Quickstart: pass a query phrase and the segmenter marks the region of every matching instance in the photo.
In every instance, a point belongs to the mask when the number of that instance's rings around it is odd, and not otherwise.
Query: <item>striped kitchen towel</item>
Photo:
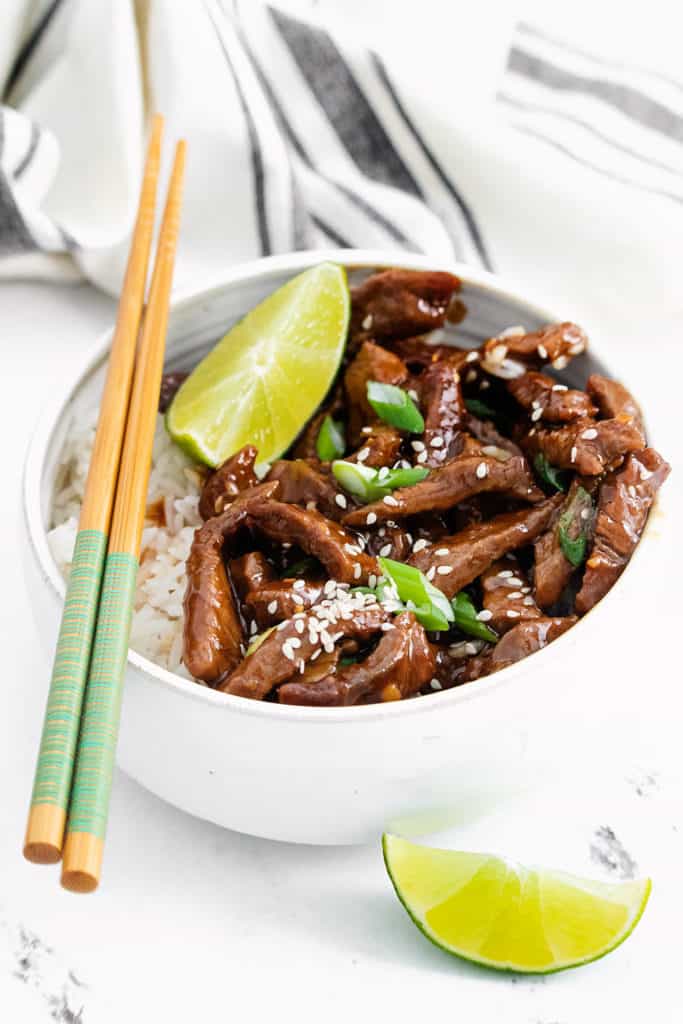
[[[5,0],[0,18],[0,67],[4,104],[0,118],[0,275],[84,276],[111,293],[118,289],[133,215],[147,120],[153,109],[165,112],[170,136],[186,135],[191,147],[178,278],[183,284],[213,277],[229,263],[294,249],[334,246],[409,250],[486,269],[503,269],[569,296],[583,288],[603,287],[612,302],[626,289],[645,288],[649,301],[658,301],[679,285],[672,264],[683,226],[683,85],[666,75],[600,58],[539,29],[520,23],[509,40],[507,66],[490,68],[499,88],[488,97],[471,94],[455,74],[452,89],[431,90],[430,53],[417,39],[412,67],[335,29],[321,27],[254,0]],[[609,270],[601,282],[596,267]]]

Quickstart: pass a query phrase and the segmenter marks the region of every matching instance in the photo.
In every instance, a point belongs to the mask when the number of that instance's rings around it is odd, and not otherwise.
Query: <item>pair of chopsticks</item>
[[[39,752],[24,847],[25,858],[39,864],[62,862],[61,885],[75,892],[92,892],[99,884],[131,621],[165,345],[165,338],[179,224],[186,146],[183,140],[177,144],[146,308],[144,298],[154,225],[163,123],[158,114],[153,121],[135,227],[120,301],[57,646]]]

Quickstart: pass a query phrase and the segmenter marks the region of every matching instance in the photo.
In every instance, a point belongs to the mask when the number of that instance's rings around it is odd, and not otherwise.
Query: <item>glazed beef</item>
[[[558,601],[569,582],[575,569],[564,553],[560,540],[560,525],[565,529],[569,539],[576,540],[581,534],[587,538],[592,534],[594,516],[592,502],[590,495],[595,488],[595,481],[574,478],[566,499],[553,518],[548,528],[534,543],[534,595],[540,607],[547,609]]]
[[[394,427],[380,423],[376,423],[361,432],[362,441],[358,450],[348,457],[347,461],[360,462],[371,468],[390,467],[396,462],[400,455],[402,440],[401,434]]]
[[[367,398],[367,385],[369,381],[376,381],[383,384],[402,385],[408,378],[407,368],[399,357],[385,349],[368,341],[363,343],[358,353],[348,367],[344,375],[344,384],[349,406],[349,439],[352,444],[359,443],[361,436],[361,427],[378,419]]]
[[[595,421],[588,419],[566,425],[558,429],[532,428],[522,440],[523,447],[530,454],[542,454],[550,464],[558,468],[572,470],[583,476],[596,476],[615,465],[629,452],[641,450],[645,445],[641,429],[634,424],[617,419]]]
[[[332,519],[339,519],[344,512],[336,499],[340,492],[333,477],[303,459],[294,460],[277,460],[272,466],[268,474],[267,480],[276,480],[280,483],[279,498],[283,502],[299,505],[308,509],[317,509],[325,516]]]
[[[396,561],[405,561],[409,556],[412,546],[412,535],[397,524],[385,525],[370,534],[368,541],[367,549],[370,554],[390,558]]]
[[[249,588],[243,597],[243,608],[246,616],[256,623],[258,629],[262,630],[291,617],[295,614],[311,607],[319,601],[323,592],[324,581],[310,581],[299,578],[286,578],[279,580],[272,580]]]
[[[557,324],[551,324],[535,332],[529,333],[507,331],[497,337],[488,340],[483,347],[483,363],[494,368],[500,365],[504,359],[511,359],[531,367],[539,367],[549,362],[556,370],[564,369],[570,360],[586,350],[588,342],[585,332],[578,325],[568,322]]]
[[[183,371],[173,371],[163,375],[161,381],[158,407],[159,413],[165,413],[168,409],[176,394],[182,384],[187,378],[189,374]]]
[[[231,579],[239,597],[243,599],[252,588],[258,588],[264,583],[276,578],[275,572],[265,555],[257,551],[253,551],[229,561],[229,568]]]
[[[607,475],[599,490],[594,546],[587,561],[582,585],[576,599],[576,610],[583,615],[602,598],[620,575],[634,550],[642,533],[655,495],[670,472],[670,467],[653,448],[648,448],[641,452],[632,454],[627,457],[622,468]]]
[[[483,608],[492,615],[485,623],[497,633],[501,634],[524,622],[536,620],[541,617],[541,613],[532,595],[528,581],[517,559],[508,555],[505,559],[493,563],[481,576]]]
[[[422,513],[449,509],[473,495],[485,492],[498,492],[525,501],[535,501],[542,498],[542,494],[535,485],[525,460],[519,457],[511,457],[505,462],[493,457],[465,453],[440,469],[433,470],[426,479],[410,487],[400,488],[381,500],[349,512],[342,521],[347,525],[360,528],[365,525],[369,514],[376,517],[376,522],[399,519]]]
[[[221,513],[234,499],[238,494],[256,485],[258,481],[254,468],[258,450],[252,445],[247,445],[228,459],[219,467],[209,475],[204,484],[199,501],[199,512],[203,519],[207,520]]]
[[[316,681],[297,678],[279,687],[278,700],[283,703],[319,706],[340,706],[398,700],[414,695],[432,676],[435,669],[435,653],[422,627],[411,612],[405,612],[397,616],[382,635],[376,648],[364,660],[333,672]]]
[[[438,467],[461,451],[464,442],[463,435],[463,426],[467,413],[460,386],[460,377],[456,362],[449,360],[434,363],[425,370],[422,379],[421,394],[425,425],[422,441],[427,457],[418,462],[428,467]]]
[[[350,334],[352,341],[373,338],[378,340],[408,337],[427,332],[435,328],[443,326],[452,296],[460,287],[460,280],[452,274],[443,272],[393,269],[374,274],[352,291],[352,312]]]
[[[428,336],[421,337],[417,336],[382,342],[391,348],[401,358],[411,371],[416,372],[428,367],[434,363],[446,359],[453,361],[457,370],[467,362],[468,352],[450,345],[431,343]]]
[[[469,682],[494,673],[519,661],[549,644],[576,623],[576,617],[547,618],[543,617],[516,625],[505,634],[495,647],[487,652],[469,659],[463,667],[458,679],[460,683]]]
[[[249,515],[255,508],[260,507],[277,492],[278,483],[269,483],[253,488],[233,501],[220,516],[210,519],[196,531],[186,566],[187,582],[184,600],[184,628],[183,661],[192,676],[215,686],[240,662],[243,652],[243,631],[223,557],[223,547],[242,527],[247,525]]]
[[[263,502],[251,511],[250,522],[258,530],[277,543],[293,543],[322,563],[331,579],[352,584],[367,584],[370,576],[377,576],[378,568],[375,559],[364,553],[357,538],[338,524],[324,517],[321,513],[276,501]]]
[[[607,418],[622,418],[627,417],[634,425],[643,430],[642,414],[639,406],[629,391],[619,382],[610,380],[602,375],[594,374],[588,378],[586,388],[587,392],[598,408],[602,417]]]
[[[491,420],[484,420],[468,413],[465,422],[467,431],[480,442],[482,454],[493,454],[487,448],[506,451],[515,456],[523,456],[522,449],[511,439],[501,433]]]
[[[450,598],[474,580],[492,564],[508,552],[531,543],[546,526],[563,499],[560,495],[519,512],[504,513],[484,522],[467,528],[450,538],[444,538],[412,555],[408,562],[420,570]]]
[[[388,621],[389,615],[377,602],[368,607],[355,608],[345,617],[333,613],[334,623],[325,615],[328,610],[324,602],[313,610],[283,623],[267,636],[257,649],[244,660],[220,686],[224,692],[260,700],[267,696],[271,690],[305,670],[307,663],[314,662],[323,653],[330,653],[340,640],[350,637],[367,641],[380,632],[383,624]]]
[[[508,382],[508,390],[516,400],[530,415],[533,422],[540,420],[559,423],[570,422],[586,416],[593,416],[597,410],[586,393],[582,391],[571,389],[564,385],[557,383],[553,378],[538,372],[529,371]]]

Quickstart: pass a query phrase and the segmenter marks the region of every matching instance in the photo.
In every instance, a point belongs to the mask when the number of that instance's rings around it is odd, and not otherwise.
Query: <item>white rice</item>
[[[133,649],[161,666],[190,678],[182,663],[183,598],[185,587],[185,566],[195,529],[201,522],[197,507],[202,478],[196,466],[170,439],[159,415],[156,429],[148,494],[148,506],[162,500],[166,526],[160,526],[148,519],[142,536],[140,565],[130,641]],[[74,418],[66,437],[55,482],[51,524],[48,540],[53,557],[64,576],[68,578],[77,529],[78,517],[94,440],[97,409]]]

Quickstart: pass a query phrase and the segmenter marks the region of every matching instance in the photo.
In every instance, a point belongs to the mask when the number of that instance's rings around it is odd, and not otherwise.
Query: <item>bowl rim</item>
[[[271,717],[285,721],[307,721],[330,725],[337,722],[362,721],[445,711],[454,705],[485,697],[529,670],[543,669],[549,656],[555,658],[580,639],[576,634],[605,602],[621,592],[623,580],[648,537],[653,507],[638,545],[620,578],[596,606],[550,645],[493,674],[462,686],[431,693],[428,698],[349,707],[307,707],[260,701],[223,693],[164,668],[129,647],[127,662],[148,682],[175,690],[180,696],[246,715]],[[558,318],[546,304],[526,287],[516,286],[511,279],[449,260],[414,253],[353,249],[321,249],[274,255],[240,264],[216,275],[208,284],[189,286],[172,295],[170,314],[225,290],[235,288],[255,278],[266,280],[285,272],[295,274],[316,263],[327,261],[339,263],[349,269],[385,269],[389,268],[443,270],[456,274],[465,285],[472,284],[527,308],[544,322],[552,322]],[[59,389],[42,411],[30,441],[24,465],[23,488],[23,517],[33,556],[43,579],[57,602],[62,603],[65,595],[65,582],[51,553],[41,515],[41,484],[47,452],[56,426],[65,409],[77,394],[84,380],[105,358],[113,333],[113,325],[98,336],[81,361],[68,384]]]

